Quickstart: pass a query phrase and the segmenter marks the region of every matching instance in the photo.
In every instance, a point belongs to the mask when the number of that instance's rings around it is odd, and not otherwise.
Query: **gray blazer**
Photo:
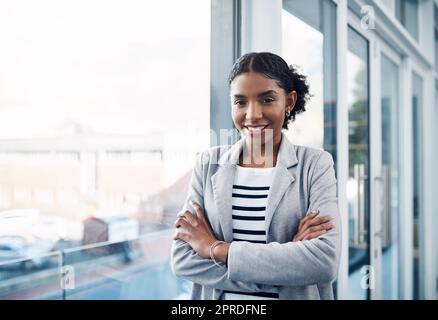
[[[183,209],[195,213],[188,200],[199,203],[203,208],[217,239],[231,243],[228,255],[228,263],[217,266],[209,259],[202,259],[185,241],[177,240],[173,242],[171,254],[172,269],[176,276],[182,277],[193,282],[191,297],[195,299],[221,299],[223,290],[247,292],[268,292],[279,291],[279,299],[333,299],[332,281],[336,277],[340,259],[341,245],[341,223],[337,203],[336,182],[333,159],[329,153],[321,150],[291,144],[283,134],[280,146],[273,180],[266,210],[266,224],[267,244],[260,244],[241,241],[233,243],[232,220],[232,188],[235,171],[244,142],[243,138],[231,146],[220,146],[211,148],[198,155],[193,171],[188,194]],[[309,211],[320,208],[320,214],[330,216],[334,227],[323,235],[315,239],[295,242],[290,242],[297,231],[299,222]]]

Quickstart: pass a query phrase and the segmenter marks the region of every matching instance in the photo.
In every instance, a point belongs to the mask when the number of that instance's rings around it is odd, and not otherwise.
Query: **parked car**
[[[133,260],[135,256],[133,242],[139,237],[139,224],[137,220],[122,216],[110,216],[108,217],[90,217],[84,221],[84,228],[83,245],[97,244],[103,242],[112,242],[112,244],[87,250],[88,254],[99,255],[106,255],[116,253],[122,253],[124,258],[125,262],[129,262]]]
[[[56,217],[51,217],[40,215],[39,209],[31,208],[27,209],[23,208],[21,209],[13,209],[4,211],[0,211],[0,236],[21,235],[32,236],[46,239],[46,240],[55,242],[66,237],[67,227],[65,221]]]
[[[50,241],[45,240],[32,237],[16,236],[0,236],[0,269],[28,269],[44,267],[50,261],[50,257],[46,256],[54,249],[54,243]]]

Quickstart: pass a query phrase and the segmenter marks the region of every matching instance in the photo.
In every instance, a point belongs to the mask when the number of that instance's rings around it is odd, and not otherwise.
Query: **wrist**
[[[213,248],[213,254],[216,260],[219,261],[226,262],[230,245],[230,244],[226,242],[222,242]]]

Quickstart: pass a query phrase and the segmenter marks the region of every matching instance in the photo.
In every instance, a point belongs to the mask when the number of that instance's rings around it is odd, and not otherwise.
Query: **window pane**
[[[417,74],[413,73],[412,78],[412,114],[413,136],[413,233],[414,241],[413,246],[414,264],[414,299],[424,299],[423,294],[422,282],[423,277],[422,266],[423,262],[422,231],[423,210],[422,171],[422,121],[423,97],[422,93],[423,87],[423,81]]]
[[[418,40],[418,7],[419,5],[418,0],[396,0],[396,17],[406,29],[414,38]]]
[[[381,83],[381,114],[382,146],[381,150],[382,156],[382,199],[381,224],[383,232],[382,245],[382,279],[384,279],[382,294],[383,299],[399,299],[398,289],[399,267],[399,244],[398,231],[400,211],[399,196],[399,131],[399,125],[398,80],[398,66],[384,55],[381,55],[381,79],[385,79]]]
[[[298,66],[300,71],[307,75],[312,97],[306,107],[306,112],[297,116],[295,121],[289,125],[289,130],[285,132],[291,141],[296,144],[311,146],[318,148],[323,148],[331,153],[336,161],[336,32],[336,6],[330,1],[307,1],[287,0],[283,2],[282,25],[282,55],[288,63]]]
[[[368,41],[353,29],[348,28],[347,78],[347,92],[349,140],[349,175],[347,183],[347,194],[349,213],[349,299],[365,299],[369,298],[368,287],[362,281],[364,274],[368,274],[367,266],[370,264],[369,249],[369,134],[369,63],[368,55],[369,49]]]
[[[398,1],[396,0],[381,0],[381,1],[390,13],[394,14],[395,5],[395,1]]]
[[[55,250],[94,244],[103,241],[120,241],[172,229],[176,214],[182,206],[196,152],[209,146],[210,56],[210,1],[198,0],[175,1],[105,0],[71,1],[47,0],[43,1],[19,0],[0,3],[0,41],[3,45],[0,55],[0,218],[11,214],[8,227],[1,221],[0,235],[9,234],[49,238]],[[136,263],[143,265],[145,274],[151,274],[148,270],[163,271],[163,277],[157,275],[157,279],[173,280],[168,269],[169,246],[173,236],[167,232],[165,238],[152,250],[157,260],[139,259]],[[155,299],[172,298],[180,293],[181,286],[172,286],[163,297],[151,283],[130,292],[129,297],[146,298],[156,294]],[[122,257],[131,253],[124,247],[97,258],[96,263],[101,264],[109,256]],[[73,260],[75,266],[90,258],[85,251],[79,251]],[[135,251],[150,257],[147,237]],[[105,281],[108,277],[89,272],[87,281]],[[111,286],[124,299],[123,280],[120,286]],[[30,246],[37,246],[33,238],[28,240]],[[32,298],[40,297],[41,292],[37,290]],[[39,228],[28,228],[35,222]],[[102,298],[97,292],[92,298]],[[41,270],[34,270],[35,278]],[[32,218],[29,209],[36,214]]]

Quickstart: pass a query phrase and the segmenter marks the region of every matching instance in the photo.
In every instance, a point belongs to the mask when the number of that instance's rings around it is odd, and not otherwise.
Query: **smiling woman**
[[[194,168],[186,202],[175,224],[177,228],[172,249],[172,264],[175,274],[193,282],[192,299],[334,299],[331,285],[338,270],[341,239],[340,220],[337,204],[335,175],[332,156],[327,152],[290,143],[282,132],[297,114],[305,111],[305,105],[309,97],[309,87],[304,76],[298,73],[280,57],[271,53],[250,53],[241,57],[233,67],[229,78],[233,121],[243,138],[233,145],[211,148],[200,154]]]

